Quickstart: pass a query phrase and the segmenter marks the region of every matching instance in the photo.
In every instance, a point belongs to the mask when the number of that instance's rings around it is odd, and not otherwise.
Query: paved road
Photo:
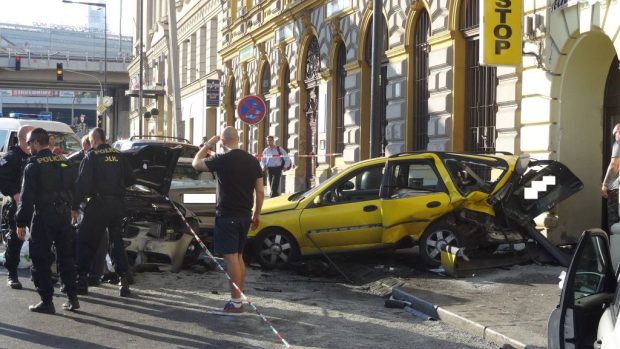
[[[278,348],[284,347],[258,316],[251,314],[234,317],[211,315],[209,311],[219,310],[227,299],[226,279],[217,271],[183,271],[179,274],[165,273],[137,273],[133,298],[123,299],[117,296],[115,287],[108,285],[91,289],[91,295],[81,298],[82,309],[74,314],[60,309],[64,296],[55,298],[57,316],[30,313],[26,308],[38,299],[26,270],[20,271],[26,289],[18,291],[9,289],[5,284],[6,270],[0,267],[0,348]],[[295,348],[465,348],[492,348],[497,347],[481,339],[456,330],[443,322],[423,321],[402,310],[384,308],[384,298],[363,292],[364,288],[339,283],[338,278],[306,277],[290,272],[266,272],[249,267],[247,289],[252,299],[271,320],[273,324]],[[365,268],[372,271],[376,266],[368,264]]]

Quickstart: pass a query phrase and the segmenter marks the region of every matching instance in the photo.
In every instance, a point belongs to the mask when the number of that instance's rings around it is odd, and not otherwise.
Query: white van
[[[30,125],[36,128],[40,127],[52,134],[56,135],[56,146],[61,148],[66,155],[81,150],[80,140],[70,126],[64,123],[53,121],[23,118],[0,117],[0,157],[8,151],[10,147],[17,144],[17,131],[23,126]]]

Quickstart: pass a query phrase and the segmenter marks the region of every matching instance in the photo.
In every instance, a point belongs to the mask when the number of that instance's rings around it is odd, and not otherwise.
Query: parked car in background
[[[611,349],[620,348],[620,279],[620,269],[614,270],[611,257],[609,241],[606,233],[599,229],[591,229],[583,233],[564,279],[559,307],[553,311],[548,322],[548,349],[584,348]]]
[[[297,257],[315,254],[404,247],[419,243],[421,259],[430,266],[439,266],[441,246],[465,247],[469,256],[476,251],[492,252],[500,245],[513,245],[533,238],[558,259],[569,260],[554,247],[530,224],[534,218],[582,188],[582,183],[568,168],[555,161],[532,161],[528,158],[505,154],[481,155],[435,152],[412,152],[399,154],[386,158],[375,158],[357,163],[309,190],[266,200],[262,208],[259,227],[249,233],[249,248],[256,260],[264,267],[269,268],[285,266]]]
[[[17,133],[22,126],[29,125],[36,128],[40,127],[46,130],[51,134],[56,135],[56,146],[62,149],[64,154],[68,154],[81,150],[81,145],[80,140],[69,125],[61,122],[42,120],[28,118],[18,119],[20,118],[0,117],[0,155],[4,155],[10,147],[17,144]]]

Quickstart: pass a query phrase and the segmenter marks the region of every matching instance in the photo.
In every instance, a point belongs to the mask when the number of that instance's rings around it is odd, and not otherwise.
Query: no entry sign
[[[266,112],[266,106],[262,98],[258,96],[253,95],[249,95],[241,99],[238,104],[237,109],[237,113],[240,119],[246,124],[253,125],[261,122],[265,116]]]

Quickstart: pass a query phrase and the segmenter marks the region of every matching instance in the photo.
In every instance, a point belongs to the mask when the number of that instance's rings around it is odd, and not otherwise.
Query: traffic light
[[[15,70],[17,71],[21,70],[21,56],[17,55],[16,54],[15,61]]]
[[[101,128],[102,126],[103,128],[103,117],[102,115],[98,115],[97,118],[97,127]]]
[[[56,71],[57,80],[59,81],[63,81],[63,73],[64,75],[63,63],[57,63],[56,66],[57,66]]]

